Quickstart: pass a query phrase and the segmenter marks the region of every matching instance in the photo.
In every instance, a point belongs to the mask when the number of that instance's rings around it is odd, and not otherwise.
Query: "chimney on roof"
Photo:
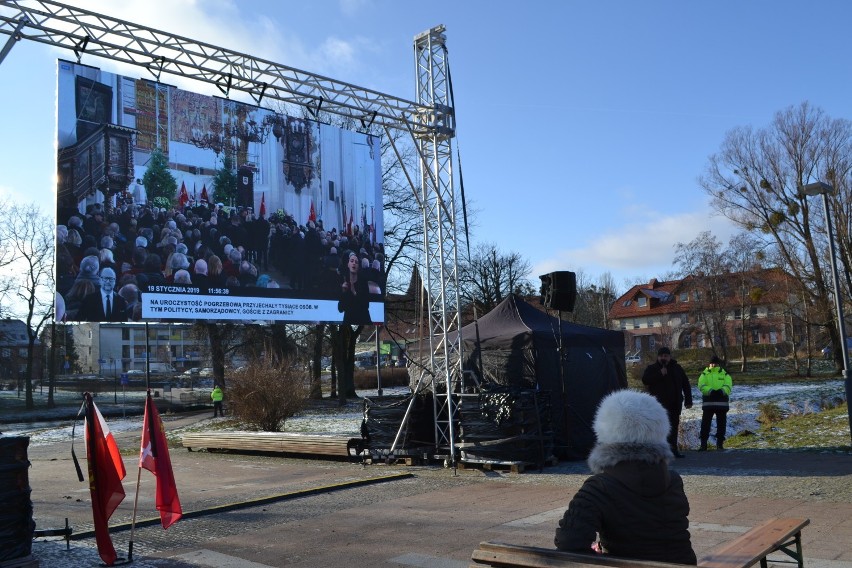
[[[649,282],[649,286],[652,290],[656,285],[657,283],[657,279],[655,278],[651,278]]]

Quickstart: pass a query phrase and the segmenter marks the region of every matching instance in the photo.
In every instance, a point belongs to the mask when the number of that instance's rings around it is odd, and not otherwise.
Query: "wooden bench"
[[[307,435],[279,432],[195,432],[182,435],[182,445],[188,449],[207,449],[272,452],[315,455],[322,455],[336,457],[348,457],[347,447],[348,437],[334,436]]]
[[[808,519],[780,518],[769,520],[734,539],[715,547],[698,561],[699,568],[747,568],[759,562],[762,568],[767,568],[767,555],[779,551],[795,559],[799,568],[803,568],[803,557],[801,543],[801,530],[810,523]],[[496,542],[483,542],[472,554],[470,568],[481,568],[485,566],[500,568],[584,568],[598,566],[661,568],[685,567],[681,564],[636,560],[604,555],[583,554],[564,552],[554,549],[514,545]]]

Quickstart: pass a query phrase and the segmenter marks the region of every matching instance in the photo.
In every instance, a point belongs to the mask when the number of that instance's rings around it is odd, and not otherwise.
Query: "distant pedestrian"
[[[223,406],[223,399],[224,397],[223,392],[220,386],[216,385],[211,393],[211,398],[213,402],[214,412],[213,418],[219,416],[224,417]]]
[[[706,451],[712,419],[716,416],[716,445],[718,450],[723,450],[726,433],[726,419],[729,408],[729,398],[732,387],[732,377],[720,366],[721,362],[719,358],[714,355],[698,379],[698,386],[703,398],[702,408],[703,410],[700,431],[700,451]]]
[[[691,408],[693,403],[691,388],[686,373],[672,356],[668,347],[661,347],[658,351],[657,361],[646,368],[642,377],[642,381],[648,392],[658,400],[667,411],[671,427],[668,438],[674,456],[678,458],[685,457],[678,451],[678,440],[680,416],[683,407]]]

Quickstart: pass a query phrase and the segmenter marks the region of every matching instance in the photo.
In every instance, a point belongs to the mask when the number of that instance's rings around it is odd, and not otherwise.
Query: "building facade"
[[[0,387],[11,388],[20,388],[26,376],[27,361],[29,350],[27,327],[23,321],[14,319],[1,319],[0,324]],[[34,347],[34,353],[32,379],[36,380],[41,378],[43,371],[42,357],[43,348],[41,342],[37,338]]]
[[[803,324],[797,316],[801,295],[797,291],[800,285],[790,276],[780,269],[763,269],[739,273],[728,273],[715,277],[691,276],[680,280],[662,281],[651,279],[648,283],[635,285],[613,303],[609,312],[613,329],[621,329],[625,334],[625,349],[628,354],[654,353],[660,347],[665,346],[674,349],[705,348],[728,349],[742,346],[764,345],[766,354],[779,355],[799,346],[802,337]]]
[[[203,346],[192,334],[192,326],[188,324],[151,323],[147,324],[117,323],[84,323],[71,326],[74,337],[74,342],[82,372],[110,376],[133,370],[145,371],[149,352],[151,363],[165,368],[173,367],[178,373],[191,368],[209,366]]]

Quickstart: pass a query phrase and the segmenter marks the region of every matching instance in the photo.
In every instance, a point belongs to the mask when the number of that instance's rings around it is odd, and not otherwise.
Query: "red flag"
[[[156,507],[160,514],[162,526],[166,529],[182,517],[182,510],[176,487],[163,424],[149,391],[147,396],[144,415],[140,455],[140,467],[147,469],[156,476]]]
[[[117,557],[109,532],[108,521],[115,509],[126,496],[121,481],[126,474],[123,462],[115,440],[101,414],[95,405],[90,394],[86,393],[86,449],[96,542],[99,554],[104,563],[109,566],[113,565]]]
[[[201,201],[208,204],[209,200],[208,193],[206,187],[206,182],[203,186],[201,194]]]
[[[185,184],[183,181],[182,183],[179,195],[179,204],[181,207],[185,206],[189,199]]]
[[[265,198],[265,192],[263,192],[261,201],[259,209],[259,214],[261,217],[265,217],[266,213]]]
[[[309,217],[309,221],[311,221],[316,222],[317,218],[313,200],[311,200],[310,210]]]

